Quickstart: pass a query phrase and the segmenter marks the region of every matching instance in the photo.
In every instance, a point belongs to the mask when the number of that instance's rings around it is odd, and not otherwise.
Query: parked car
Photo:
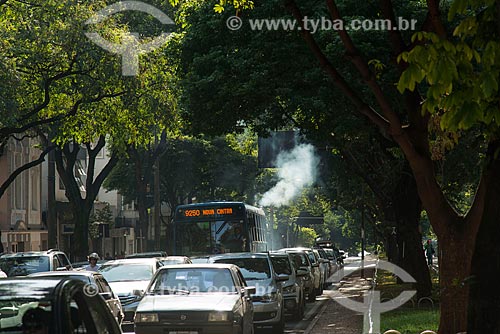
[[[158,259],[161,261],[162,265],[166,265],[183,264],[190,264],[192,263],[190,258],[186,256],[169,256],[165,257],[162,257]]]
[[[304,252],[307,256],[309,260],[311,267],[311,271],[314,277],[315,297],[322,294],[323,287],[324,273],[320,267],[320,263],[318,259],[319,255],[316,255],[311,248],[301,247],[297,247],[295,248],[286,248],[278,250],[280,251],[286,251],[291,250]]]
[[[284,316],[284,304],[281,284],[279,282],[288,280],[288,276],[279,276],[275,274],[268,253],[227,253],[212,256],[208,259],[212,263],[225,263],[237,265],[240,269],[248,285],[256,286],[256,293],[252,296],[252,300],[254,308],[254,320],[253,322],[255,326],[272,326],[273,333],[283,333],[285,321]]]
[[[64,252],[53,249],[45,251],[36,251],[12,253],[5,253],[0,256],[0,269],[6,273],[8,277],[21,276],[25,276],[36,272],[55,271],[64,271],[73,269],[71,264],[68,258]]]
[[[284,252],[271,252],[270,256],[273,268],[277,275],[284,275],[288,276],[288,280],[281,283],[282,285],[285,310],[293,315],[295,319],[302,319],[304,315],[305,305],[305,295],[304,282],[301,278],[309,273],[305,270],[296,268],[292,254]]]
[[[51,334],[86,333],[101,333],[118,334],[122,332],[116,320],[109,311],[103,299],[99,296],[84,293],[84,283],[79,280],[59,280],[28,277],[17,277],[15,278],[7,278],[0,280],[0,332],[19,333],[39,333],[41,330]]]
[[[307,273],[301,277],[303,282],[304,288],[305,293],[309,302],[314,302],[316,298],[317,292],[317,285],[319,281],[317,281],[310,261],[308,256],[306,252],[299,249],[289,248],[284,250],[285,252],[291,254],[293,258],[296,267],[305,271]]]
[[[253,334],[253,305],[251,301],[251,294],[256,291],[254,287],[248,287],[239,268],[235,265],[223,264],[189,264],[185,265],[171,265],[163,267],[157,271],[147,289],[137,309],[135,317],[135,334],[191,333],[220,334]]]
[[[92,285],[92,289],[87,290],[92,293],[94,291],[100,295],[104,299],[110,310],[112,315],[116,318],[117,322],[121,325],[124,315],[121,303],[117,295],[114,293],[109,284],[101,273],[90,271],[62,271],[58,272],[41,272],[28,275],[28,277],[35,277],[47,279],[73,279],[80,280],[85,283]]]
[[[326,276],[324,280],[324,283],[323,288],[326,289],[333,281],[333,276],[335,273],[339,268],[336,258],[331,258],[328,254],[325,249],[321,248],[316,248],[316,249],[319,254],[321,258],[320,260],[326,268]]]
[[[108,261],[99,268],[99,272],[103,275],[119,298],[123,308],[124,316],[122,324],[127,332],[133,325],[135,312],[141,298],[141,293],[145,291],[150,281],[154,274],[162,265],[161,261],[157,258],[132,258],[130,259],[124,259]]]

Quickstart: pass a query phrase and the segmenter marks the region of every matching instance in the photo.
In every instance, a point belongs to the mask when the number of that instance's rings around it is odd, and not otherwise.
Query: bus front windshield
[[[248,251],[248,236],[243,222],[227,221],[219,220],[221,221],[193,222],[177,223],[175,228],[176,242],[176,248],[177,254],[181,254],[191,256],[207,254],[216,254],[234,252]]]

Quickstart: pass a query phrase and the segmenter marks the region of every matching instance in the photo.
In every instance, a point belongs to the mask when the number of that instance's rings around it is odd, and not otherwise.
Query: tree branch
[[[435,31],[437,35],[446,40],[447,36],[446,30],[441,20],[440,15],[439,4],[439,0],[427,0],[427,4],[429,11],[430,20]]]
[[[56,148],[56,147],[57,146],[53,145],[48,147],[43,151],[41,153],[38,159],[35,160],[25,164],[17,169],[12,173],[9,176],[2,184],[0,187],[0,199],[4,194],[5,192],[12,183],[16,178],[16,177],[26,170],[27,170],[40,164],[45,161],[45,157],[48,153]]]
[[[285,6],[292,14],[301,26],[301,31],[302,36],[316,58],[319,62],[322,69],[330,76],[334,83],[343,93],[346,96],[350,99],[355,106],[357,111],[371,120],[375,124],[385,133],[387,133],[389,129],[389,122],[362,100],[350,86],[342,76],[326,57],[314,39],[312,35],[304,26],[303,16],[301,13],[294,0],[285,0]]]

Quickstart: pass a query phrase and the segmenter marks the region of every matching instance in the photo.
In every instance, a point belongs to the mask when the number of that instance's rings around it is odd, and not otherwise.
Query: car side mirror
[[[283,274],[278,275],[276,276],[276,280],[279,282],[281,282],[289,280],[289,275]]]
[[[302,277],[307,275],[308,273],[309,275],[309,270],[305,269],[297,269],[296,272],[296,276],[298,277]]]
[[[57,266],[56,271],[68,271],[68,268],[64,266],[65,267],[58,267]]]
[[[249,296],[256,293],[256,288],[255,286],[252,286],[248,287],[244,287],[244,292],[246,296]]]
[[[134,296],[141,297],[143,296],[144,292],[143,290],[138,290],[134,289],[132,293]]]

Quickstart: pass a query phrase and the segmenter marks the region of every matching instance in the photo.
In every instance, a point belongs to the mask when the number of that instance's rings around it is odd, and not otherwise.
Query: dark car
[[[80,280],[85,283],[93,286],[89,291],[92,292],[95,287],[95,293],[99,293],[103,298],[108,306],[112,314],[120,325],[124,317],[121,303],[117,295],[112,290],[109,284],[101,273],[89,271],[85,271],[71,271],[49,272],[41,272],[28,275],[28,277],[35,277],[47,279],[73,279]]]
[[[238,265],[248,285],[256,286],[256,292],[252,297],[254,309],[254,325],[259,326],[273,326],[273,333],[283,333],[285,324],[284,313],[284,306],[282,288],[280,282],[288,280],[288,276],[280,276],[276,275],[273,269],[269,254],[265,253],[227,253],[211,256],[209,260],[212,263],[225,263]]]
[[[135,319],[135,334],[142,334],[187,333],[220,334],[253,334],[253,306],[250,296],[256,289],[252,287],[247,287],[242,274],[237,266],[225,264],[188,264],[186,265],[171,265],[163,267],[157,271],[137,308]]]
[[[33,330],[54,334],[83,333],[104,333],[115,334],[122,333],[119,325],[109,311],[103,299],[99,296],[85,293],[85,283],[79,280],[59,280],[23,277],[9,278],[0,280],[0,333],[29,333]]]
[[[68,258],[64,252],[54,249],[44,251],[23,252],[2,254],[0,257],[0,269],[6,273],[8,277],[23,276],[38,272],[73,270],[72,266]]]

